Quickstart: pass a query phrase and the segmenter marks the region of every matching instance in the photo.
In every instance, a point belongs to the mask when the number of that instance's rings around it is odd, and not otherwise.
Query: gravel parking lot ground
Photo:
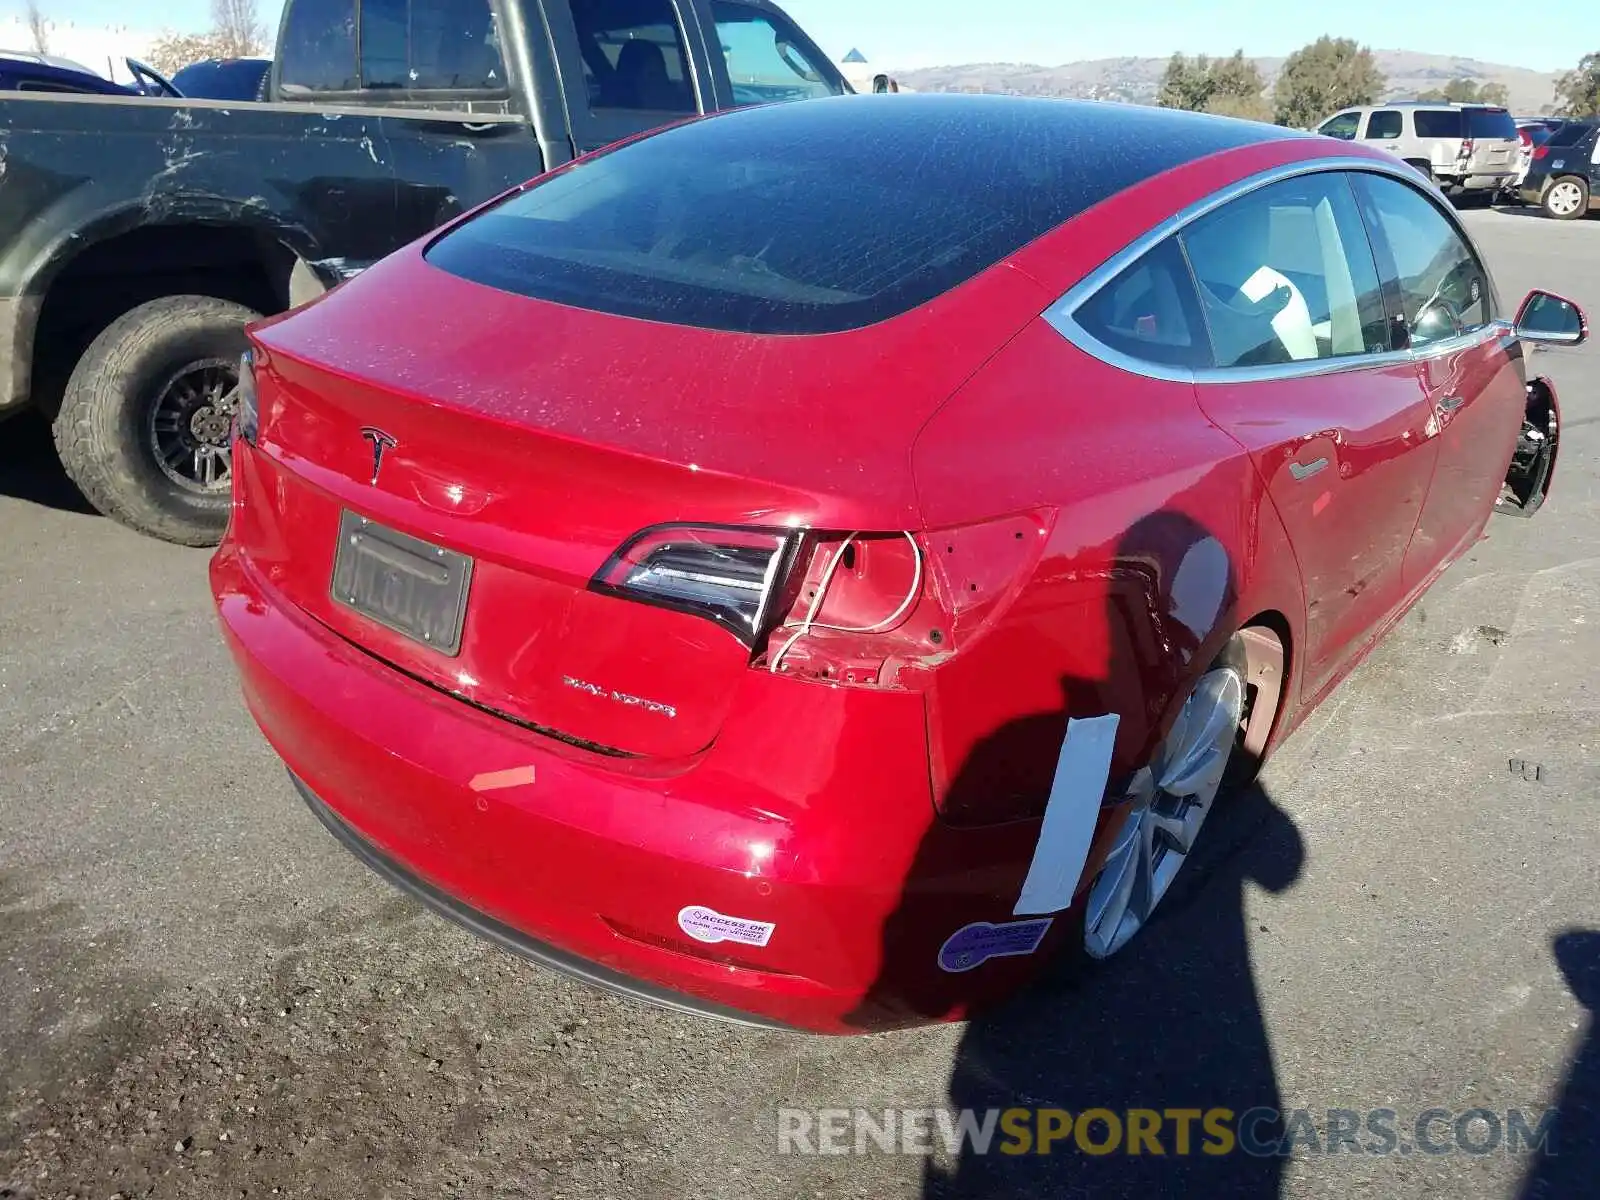
[[[77,507],[32,424],[0,428],[0,1091],[0,1197],[596,1197],[1241,1196],[1578,1196],[1600,1179],[1600,819],[1600,347],[1536,356],[1561,391],[1567,420],[1554,499],[1531,523],[1503,518],[1288,747],[1255,795],[1207,828],[1208,858],[1135,951],[1080,985],[1047,987],[973,1026],[833,1041],[725,1028],[595,994],[483,945],[392,892],[340,848],[299,801],[246,714],[209,608],[204,554],[146,541]],[[779,1156],[779,1107],[1012,1106],[1307,1109],[1317,1122],[1294,1156],[1025,1156]],[[1515,212],[1469,212],[1509,304],[1536,283],[1571,295],[1600,317],[1600,221],[1558,223]],[[1555,1156],[1426,1152],[1412,1143],[1412,1118],[1430,1108],[1538,1111],[1564,1097]],[[1327,1153],[1326,1109],[1397,1109],[1399,1142],[1392,1154]]]

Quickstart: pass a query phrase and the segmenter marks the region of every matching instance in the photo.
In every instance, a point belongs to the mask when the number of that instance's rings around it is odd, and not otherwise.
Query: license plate
[[[335,602],[446,656],[456,656],[460,650],[466,598],[473,570],[473,559],[380,525],[351,511],[342,512],[330,591]]]

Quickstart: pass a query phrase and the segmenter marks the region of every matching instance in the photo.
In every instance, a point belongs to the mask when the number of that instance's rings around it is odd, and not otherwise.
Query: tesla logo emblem
[[[377,484],[385,452],[397,446],[396,439],[376,427],[364,427],[361,431],[361,436],[370,443],[372,451],[372,472],[370,483],[375,486]]]

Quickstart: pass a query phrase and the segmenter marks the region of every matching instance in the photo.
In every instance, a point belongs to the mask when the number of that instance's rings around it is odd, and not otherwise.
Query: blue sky
[[[889,68],[973,61],[1025,61],[1049,64],[1089,58],[1200,53],[1284,54],[1324,33],[1353,37],[1371,46],[1442,53],[1545,70],[1569,69],[1585,51],[1600,51],[1600,5],[1591,0],[1551,0],[1536,7],[1537,20],[1517,16],[1513,6],[1473,0],[1442,4],[1399,0],[1341,0],[1337,3],[1308,4],[1270,0],[1142,0],[1129,4],[1071,0],[781,0],[834,58],[857,45],[872,62]],[[137,28],[202,28],[207,22],[208,0],[40,0],[46,15],[97,24],[119,23]],[[274,24],[280,0],[262,0],[262,16]],[[21,0],[0,0],[7,13],[22,12]]]

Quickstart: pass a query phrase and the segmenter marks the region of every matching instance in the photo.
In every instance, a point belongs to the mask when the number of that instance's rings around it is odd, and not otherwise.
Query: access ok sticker
[[[677,923],[684,933],[702,943],[711,944],[730,942],[759,947],[768,945],[776,924],[725,915],[703,906],[686,906],[678,912]]]
[[[1052,924],[1053,918],[1047,918],[1001,923],[977,922],[966,925],[950,936],[939,950],[938,963],[941,969],[952,974],[972,970],[992,958],[1029,955],[1036,951]]]

